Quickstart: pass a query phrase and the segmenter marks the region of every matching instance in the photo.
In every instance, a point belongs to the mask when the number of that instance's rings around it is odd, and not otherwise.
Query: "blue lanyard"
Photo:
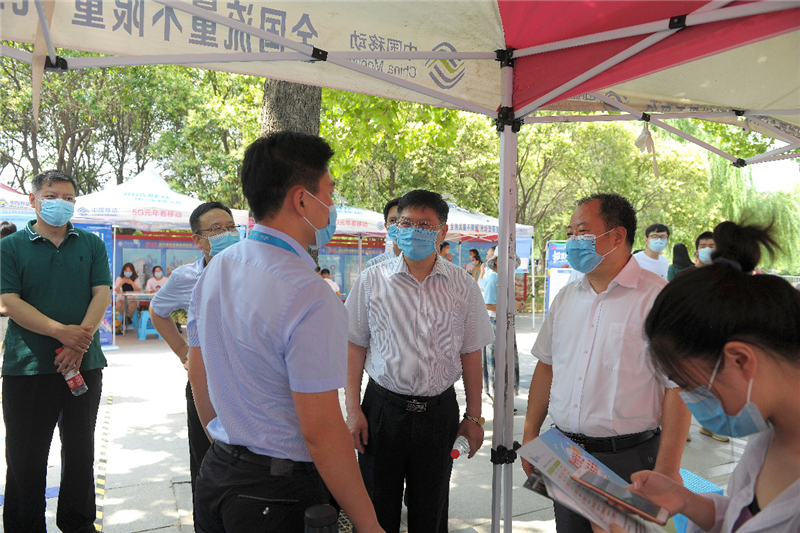
[[[250,232],[248,238],[255,240],[278,247],[291,252],[300,257],[297,251],[288,243],[278,237],[254,230]]]

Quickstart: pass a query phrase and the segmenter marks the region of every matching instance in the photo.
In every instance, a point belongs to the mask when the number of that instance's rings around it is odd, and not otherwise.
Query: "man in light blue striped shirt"
[[[333,152],[321,137],[292,132],[278,132],[259,139],[247,147],[241,172],[242,189],[257,223],[246,240],[215,256],[196,285],[189,313],[189,372],[199,415],[214,443],[206,455],[197,478],[195,502],[197,533],[302,532],[306,507],[329,502],[331,493],[360,532],[382,532],[359,473],[336,390],[346,382],[346,313],[338,298],[314,271],[314,263],[306,248],[325,246],[335,231],[334,184],[327,167]]]
[[[349,316],[348,377],[346,391],[347,422],[359,455],[359,465],[382,527],[388,531],[399,531],[404,482],[408,497],[408,525],[410,531],[447,532],[449,483],[452,466],[451,450],[457,437],[463,435],[469,442],[469,458],[481,447],[483,440],[483,419],[481,415],[481,348],[493,341],[492,329],[479,288],[469,273],[437,254],[439,243],[447,233],[448,206],[439,194],[417,189],[403,196],[398,204],[398,242],[403,254],[364,271],[354,284],[346,303]],[[467,411],[462,422],[453,384],[463,376]],[[360,396],[362,377],[365,370],[370,377],[362,404]]]

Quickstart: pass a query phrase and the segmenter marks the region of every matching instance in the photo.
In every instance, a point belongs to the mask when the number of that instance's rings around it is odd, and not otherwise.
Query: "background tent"
[[[76,203],[76,215],[104,221],[120,226],[149,231],[167,229],[189,229],[189,219],[192,212],[202,202],[194,198],[172,191],[166,181],[154,171],[146,170],[120,185],[110,186],[99,192],[78,197]],[[246,226],[248,221],[247,210],[232,210],[236,224]]]
[[[35,43],[33,54],[0,45],[0,53],[35,65],[32,85],[36,108],[45,55],[54,69],[150,64],[179,64],[243,73],[473,111],[495,120],[500,134],[499,256],[510,259],[499,273],[498,318],[493,453],[493,531],[498,531],[503,492],[506,531],[511,531],[511,505],[513,416],[506,360],[514,334],[513,289],[514,224],[516,217],[516,135],[523,123],[607,120],[644,120],[701,144],[738,166],[785,157],[798,157],[800,142],[800,4],[796,1],[540,1],[486,0],[470,2],[441,1],[193,2],[183,0],[64,2],[5,2],[0,21],[0,32],[6,40]],[[666,124],[663,119],[692,117],[729,123],[777,137],[789,145],[745,160],[704,143]],[[622,111],[622,116],[547,116],[546,110]],[[108,57],[59,58],[57,47],[98,52]]]

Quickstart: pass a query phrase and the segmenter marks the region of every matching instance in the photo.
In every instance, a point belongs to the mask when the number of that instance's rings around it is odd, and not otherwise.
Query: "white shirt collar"
[[[305,263],[312,269],[316,268],[316,264],[305,248],[304,248],[292,237],[276,229],[259,224],[255,224],[251,231],[256,231],[267,234],[280,239],[290,245],[304,263]]]

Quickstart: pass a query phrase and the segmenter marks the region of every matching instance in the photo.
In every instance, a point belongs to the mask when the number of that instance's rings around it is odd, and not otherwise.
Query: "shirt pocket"
[[[645,344],[641,325],[633,326],[622,323],[611,324],[609,336],[606,343],[602,347],[602,363],[605,368],[624,374],[637,375],[641,373],[644,366],[645,355],[644,348]]]
[[[437,355],[449,357],[454,357],[460,346],[455,346],[456,334],[456,328],[455,313],[448,311],[435,311],[431,331],[433,343],[436,349]]]

